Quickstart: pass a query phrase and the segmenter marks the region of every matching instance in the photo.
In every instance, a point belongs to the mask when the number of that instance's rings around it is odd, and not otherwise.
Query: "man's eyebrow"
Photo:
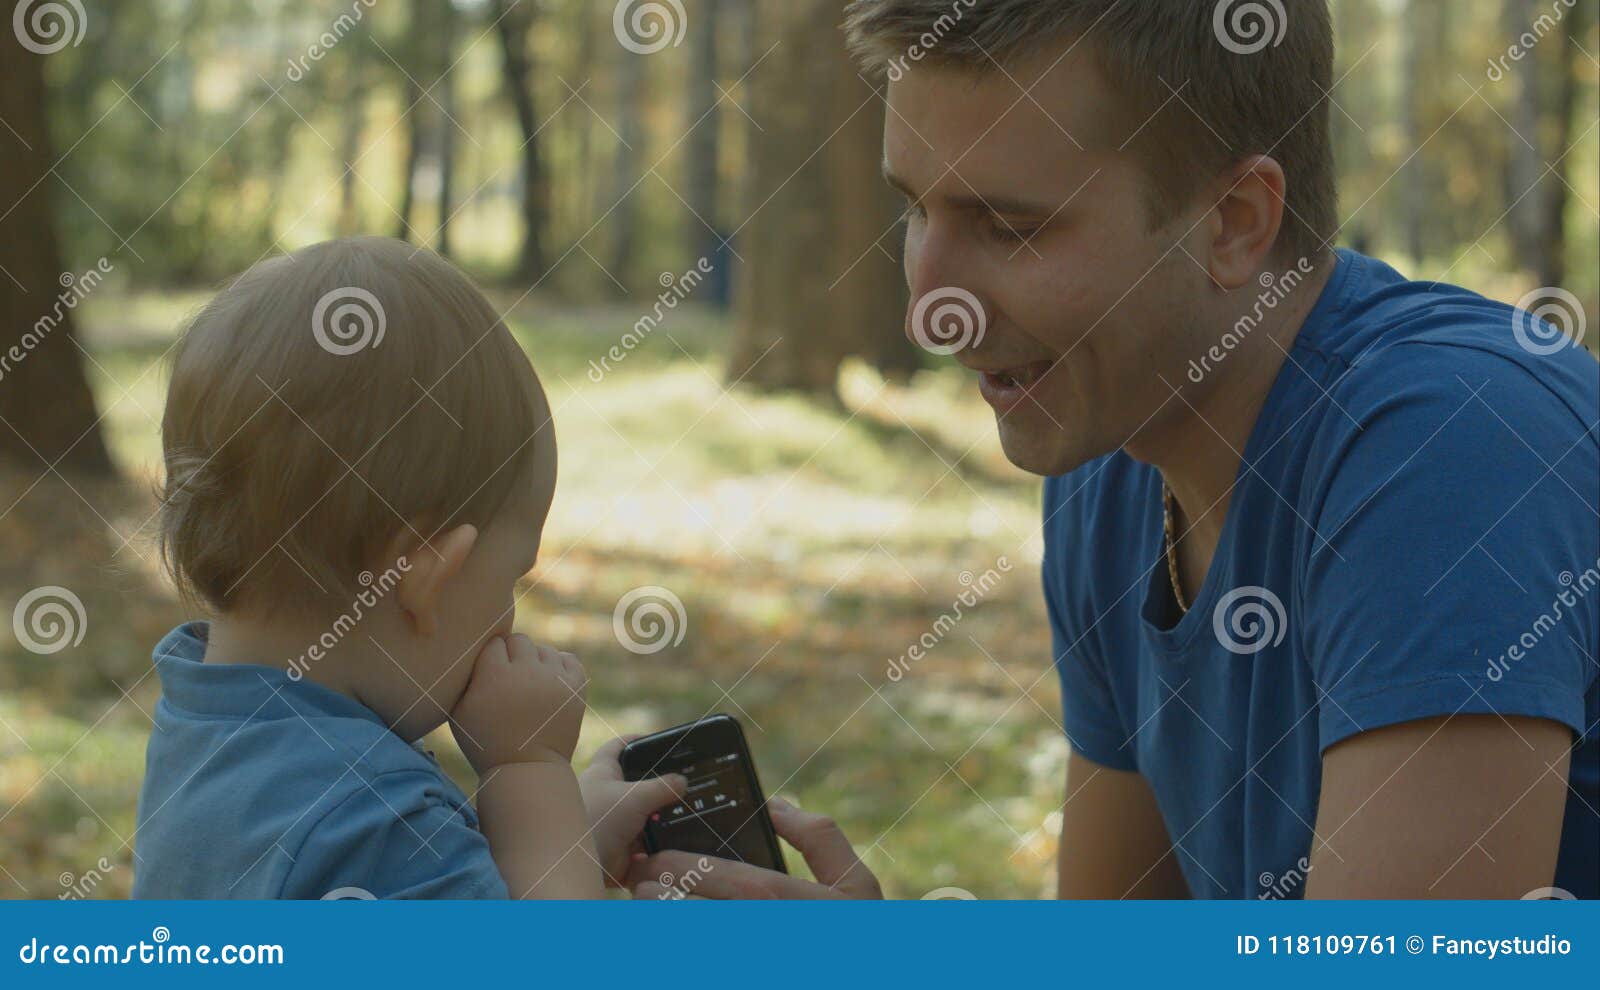
[[[1001,194],[985,195],[968,190],[940,197],[942,202],[956,209],[980,209],[999,214],[1032,215],[1048,215],[1055,212],[1057,208],[1016,197]],[[885,182],[914,202],[920,199],[911,189],[907,182],[894,174],[885,162],[882,167],[882,174]]]

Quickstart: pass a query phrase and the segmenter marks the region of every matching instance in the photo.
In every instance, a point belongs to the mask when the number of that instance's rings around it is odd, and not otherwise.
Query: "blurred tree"
[[[781,40],[750,78],[752,114],[763,131],[750,147],[750,178],[756,209],[745,221],[736,336],[728,376],[763,387],[835,395],[839,363],[850,354],[881,361],[901,334],[904,318],[904,279],[893,246],[897,212],[879,174],[883,106],[876,86],[859,75],[840,38],[841,0],[786,0],[759,4],[758,32],[762,40]],[[793,83],[802,77],[811,83],[802,89]]]
[[[448,0],[437,5],[440,19],[439,29],[434,35],[437,46],[437,73],[433,78],[439,79],[440,103],[437,125],[438,183],[438,222],[436,236],[436,250],[442,257],[450,258],[452,254],[450,233],[456,210],[453,191],[456,160],[457,133],[460,128],[455,47],[459,16],[454,3]]]
[[[357,207],[358,175],[356,170],[362,151],[362,142],[367,120],[367,101],[371,86],[369,67],[370,56],[367,30],[364,21],[357,30],[361,33],[347,42],[351,49],[350,58],[343,75],[343,90],[339,155],[341,163],[339,210],[336,227],[339,236],[349,236],[358,232],[361,226]]]
[[[540,124],[532,88],[533,58],[529,45],[529,35],[537,14],[534,4],[517,0],[495,0],[493,10],[502,44],[504,81],[523,139],[521,146],[520,209],[523,227],[521,244],[512,276],[519,282],[531,285],[543,276],[546,266],[544,239],[550,211],[550,188],[541,153]]]
[[[650,57],[629,51],[621,45],[616,45],[617,105],[617,144],[614,155],[610,190],[607,201],[609,209],[612,238],[608,270],[612,278],[626,285],[633,269],[638,245],[638,195],[642,177],[637,175],[644,137],[642,120],[645,59]]]
[[[406,150],[402,168],[401,200],[395,237],[411,241],[416,207],[416,188],[426,142],[426,123],[430,115],[423,86],[414,74],[421,69],[422,53],[427,50],[429,0],[412,0],[408,10],[407,29],[393,59],[400,78],[402,92],[401,113],[404,118]]]
[[[704,0],[700,10],[688,20],[689,59],[686,106],[687,154],[686,218],[693,255],[708,259],[716,265],[712,286],[703,298],[719,305],[726,305],[726,279],[719,276],[726,271],[728,259],[722,244],[727,237],[720,220],[719,181],[721,118],[717,88],[718,70],[717,32],[723,0]]]
[[[101,433],[93,395],[88,387],[72,317],[72,305],[63,304],[73,289],[62,290],[63,270],[54,229],[52,148],[46,125],[46,95],[43,74],[44,57],[22,48],[14,32],[4,31],[0,36],[0,120],[7,122],[0,140],[0,185],[7,209],[0,217],[0,398],[0,455],[36,471],[57,467],[95,474],[115,472]]]

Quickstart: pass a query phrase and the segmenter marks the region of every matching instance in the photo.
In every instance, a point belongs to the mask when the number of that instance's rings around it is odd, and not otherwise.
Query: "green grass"
[[[581,654],[594,681],[580,757],[615,732],[647,731],[721,709],[743,720],[765,785],[840,820],[892,896],[915,897],[950,884],[990,897],[1040,897],[1053,887],[1054,825],[1066,755],[1038,580],[1037,482],[1008,467],[994,440],[991,414],[954,372],[923,372],[910,387],[887,385],[864,366],[846,368],[843,408],[721,385],[729,327],[720,313],[681,308],[597,385],[586,377],[588,366],[639,317],[629,306],[562,309],[532,299],[517,304],[509,320],[539,369],[556,412],[562,471],[538,569],[525,580],[518,627]],[[158,364],[178,323],[199,295],[93,297],[81,312],[109,440],[128,477],[117,487],[41,483],[0,525],[10,560],[0,582],[6,603],[38,584],[65,584],[83,598],[89,618],[83,645],[46,658],[26,653],[7,637],[0,664],[0,896],[55,897],[105,858],[112,866],[90,896],[125,896],[130,886],[135,803],[156,685],[147,660],[154,638],[184,615],[151,559],[148,520],[165,370]],[[665,585],[682,599],[688,619],[683,642],[647,656],[627,652],[612,633],[612,612],[620,596],[639,585]],[[997,587],[897,682],[888,669],[964,592],[963,572],[982,574],[1004,554],[1013,566]],[[445,732],[431,740],[447,767],[465,782],[469,773]]]

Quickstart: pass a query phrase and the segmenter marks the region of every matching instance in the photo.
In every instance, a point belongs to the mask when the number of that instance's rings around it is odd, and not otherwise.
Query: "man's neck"
[[[1179,396],[1179,415],[1165,435],[1142,451],[1142,458],[1157,467],[1177,501],[1176,533],[1181,536],[1179,560],[1186,590],[1191,596],[1198,590],[1219,541],[1231,495],[1249,439],[1270,392],[1288,358],[1288,352],[1336,268],[1336,256],[1330,251],[1250,333],[1242,345],[1212,370],[1213,382],[1193,396]],[[1242,318],[1253,314],[1258,296],[1240,290],[1240,308],[1218,332],[1219,338]]]

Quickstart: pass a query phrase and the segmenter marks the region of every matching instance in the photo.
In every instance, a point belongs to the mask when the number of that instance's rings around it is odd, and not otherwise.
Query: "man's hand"
[[[634,737],[612,739],[597,751],[588,767],[578,778],[597,853],[608,886],[623,887],[632,854],[643,852],[642,829],[650,814],[684,794],[688,782],[683,775],[674,773],[635,782],[624,781],[619,759],[622,748]]]
[[[470,682],[451,714],[451,729],[463,753],[480,777],[494,767],[520,763],[560,761],[570,763],[584,715],[587,677],[575,655],[533,643],[525,634],[490,639],[476,658]]]
[[[634,861],[628,872],[628,883],[637,899],[694,897],[714,899],[879,899],[883,895],[877,879],[862,862],[838,826],[827,816],[802,811],[780,798],[772,798],[767,805],[777,834],[800,851],[818,883],[738,862],[705,857],[699,854],[668,850]],[[672,880],[662,884],[662,878],[692,877],[697,877],[692,890],[676,891]]]

